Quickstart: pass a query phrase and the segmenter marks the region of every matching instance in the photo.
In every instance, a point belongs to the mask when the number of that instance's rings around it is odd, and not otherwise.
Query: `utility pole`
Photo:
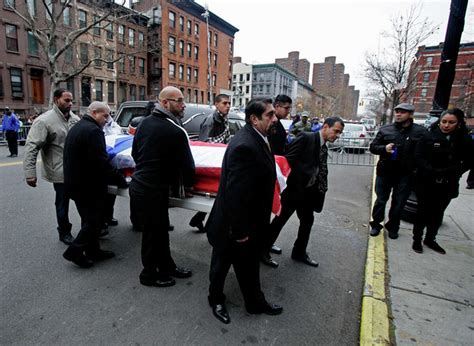
[[[212,107],[213,102],[212,83],[211,61],[210,42],[209,21],[209,13],[207,3],[205,6],[205,12],[200,15],[205,18],[206,22],[207,41],[207,45],[208,67],[208,83],[209,93],[208,102],[210,107]]]
[[[443,110],[448,108],[451,90],[455,75],[455,71],[461,37],[463,31],[468,0],[452,0],[451,2],[449,19],[443,49],[441,56],[441,60],[437,82],[430,116],[439,117]]]

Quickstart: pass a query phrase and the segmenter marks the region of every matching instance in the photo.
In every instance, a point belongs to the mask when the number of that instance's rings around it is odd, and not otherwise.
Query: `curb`
[[[389,310],[386,287],[388,282],[387,257],[385,231],[381,235],[374,237],[369,236],[365,269],[365,277],[362,298],[361,320],[360,331],[360,345],[390,345],[390,333]],[[376,175],[374,166],[372,186],[372,194],[371,211],[375,200],[375,179]]]

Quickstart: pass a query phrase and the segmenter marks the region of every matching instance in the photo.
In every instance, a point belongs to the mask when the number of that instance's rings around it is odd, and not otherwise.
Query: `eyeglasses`
[[[165,100],[170,101],[172,101],[178,103],[184,103],[184,99],[183,98],[173,99],[169,98]]]

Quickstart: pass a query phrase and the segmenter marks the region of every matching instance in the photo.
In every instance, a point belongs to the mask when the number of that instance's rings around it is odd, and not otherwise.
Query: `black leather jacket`
[[[223,117],[218,113],[220,112],[216,111],[211,115],[207,116],[202,123],[200,128],[199,141],[206,141],[204,142],[210,141],[210,139],[218,136],[222,134],[226,129],[225,121]],[[229,131],[229,137],[224,139],[223,143],[226,144],[230,141],[230,133]]]
[[[408,175],[413,173],[416,167],[415,160],[415,149],[418,142],[424,135],[427,131],[423,126],[412,123],[407,127],[403,127],[395,123],[381,127],[372,143],[370,145],[370,152],[380,156],[377,166],[377,176],[396,175]],[[387,152],[385,148],[388,143],[394,143],[396,148],[397,153],[393,155]]]

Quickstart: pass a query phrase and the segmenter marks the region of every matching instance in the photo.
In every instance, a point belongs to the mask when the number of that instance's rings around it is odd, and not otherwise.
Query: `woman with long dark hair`
[[[422,241],[424,228],[426,227],[426,233],[423,244],[438,253],[445,254],[446,252],[436,241],[436,236],[441,225],[445,211],[451,200],[459,195],[459,181],[463,173],[469,169],[473,155],[473,146],[466,127],[463,111],[456,108],[442,112],[439,120],[432,125],[430,130],[418,144],[414,155],[417,163],[417,171],[415,181],[415,188],[418,204],[418,212],[413,229],[413,250],[418,253],[423,253]]]

